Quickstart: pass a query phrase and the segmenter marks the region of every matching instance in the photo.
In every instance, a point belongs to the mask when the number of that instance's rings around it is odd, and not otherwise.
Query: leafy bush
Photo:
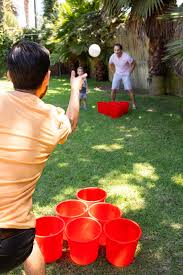
[[[7,71],[7,67],[6,63],[7,57],[8,52],[11,47],[13,43],[13,39],[8,35],[9,34],[1,31],[0,34],[0,65],[1,63],[0,70],[0,76],[1,76]]]
[[[26,28],[22,30],[24,31],[23,32],[20,38],[23,39],[25,39],[30,41],[34,41],[35,42],[40,43],[42,39],[41,31],[35,28],[31,28],[31,29]]]
[[[67,0],[60,6],[55,6],[55,10],[54,15],[47,24],[44,25],[44,29],[47,34],[45,38],[46,46],[51,50],[51,58],[52,64],[59,62],[70,64],[69,67],[76,68],[76,64],[82,66],[88,70],[92,67],[95,71],[94,76],[97,80],[102,80],[106,79],[106,75],[108,59],[111,52],[111,40],[113,40],[114,28],[113,18],[107,18],[103,15],[99,1]],[[88,47],[94,43],[100,44],[101,50],[101,54],[97,60],[98,61],[91,65],[93,59],[88,56]],[[120,22],[124,19],[121,17],[117,20]],[[95,70],[96,66],[100,67],[100,70]]]
[[[2,76],[6,73],[7,69],[7,55],[10,49],[14,43],[22,39],[24,39],[40,43],[42,38],[41,39],[41,34],[39,30],[32,28],[34,29],[24,29],[23,31],[17,30],[5,32],[6,31],[0,31],[0,65],[1,63],[0,70],[0,76]]]

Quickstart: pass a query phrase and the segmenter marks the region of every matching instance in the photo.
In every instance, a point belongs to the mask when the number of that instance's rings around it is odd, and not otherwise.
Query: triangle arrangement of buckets
[[[129,102],[122,101],[116,102],[118,101],[114,101],[110,102],[97,102],[97,104],[98,112],[105,115],[109,116],[113,119],[114,119],[118,118],[127,113],[128,113],[129,107]]]
[[[70,252],[70,256],[73,262],[80,265],[87,265],[97,260],[99,247],[101,245],[106,247],[106,259],[115,266],[122,267],[130,265],[133,261],[137,245],[142,233],[140,226],[136,222],[122,217],[122,212],[117,206],[105,202],[107,195],[106,191],[100,188],[94,187],[89,187],[80,190],[76,193],[77,198],[63,201],[56,205],[55,210],[56,216],[47,216],[41,217],[36,220],[36,239],[43,255],[46,263],[51,263],[62,257],[62,246],[63,240],[67,240]]]

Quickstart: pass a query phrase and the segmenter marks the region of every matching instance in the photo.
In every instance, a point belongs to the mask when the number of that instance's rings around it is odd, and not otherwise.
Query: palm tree
[[[4,75],[6,68],[6,64],[7,54],[13,43],[16,41],[17,37],[20,37],[20,31],[18,27],[18,23],[16,17],[16,9],[12,3],[14,1],[10,0],[0,0],[0,50],[0,65],[1,63],[0,71],[0,75]]]
[[[47,18],[51,18],[53,11],[54,5],[56,4],[57,0],[45,0],[43,1],[44,5],[44,12],[43,16]]]
[[[166,49],[165,56],[164,60],[167,61],[167,60],[170,61],[173,68],[178,75],[183,76],[183,26],[182,22],[183,16],[183,4],[179,7],[178,7],[170,13],[165,16],[167,17],[175,23],[175,30],[174,34],[172,38],[172,41],[167,44]]]
[[[17,16],[17,12],[16,8],[13,4],[12,2],[14,2],[11,0],[4,0],[3,3],[3,26],[4,30],[8,29],[8,31],[10,31],[14,32],[14,30],[12,30],[18,28],[18,24],[16,16]]]
[[[36,4],[36,0],[34,0],[34,11],[35,23],[35,27],[37,30],[37,11]]]
[[[51,32],[48,39],[50,43],[47,47],[53,46],[53,50],[51,55],[52,63],[54,63],[59,60],[59,61],[68,63],[70,68],[74,68],[79,65],[86,68],[88,72],[90,66],[94,69],[95,73],[94,77],[98,80],[104,80],[107,74],[106,71],[106,64],[104,63],[105,55],[108,55],[109,42],[112,35],[110,32],[111,26],[110,21],[108,24],[102,21],[101,14],[99,8],[99,1],[93,0],[94,1],[78,0],[66,0],[65,3],[60,6],[59,5],[58,14],[54,22],[52,23]],[[93,59],[88,57],[88,47],[93,43],[100,44],[102,50],[102,54],[93,63]]]
[[[26,21],[26,27],[29,27],[29,0],[24,0],[24,9]]]
[[[138,32],[144,31],[149,39],[149,59],[148,63],[149,69],[149,76],[151,80],[155,76],[164,76],[166,73],[166,68],[165,63],[161,62],[165,52],[165,46],[172,36],[174,31],[173,23],[167,20],[160,20],[159,17],[163,14],[167,13],[171,8],[176,6],[176,0],[121,0],[101,0],[103,6],[103,10],[110,15],[114,15],[118,16],[122,11],[128,10],[129,14],[128,19],[128,26],[129,26]]]
[[[3,22],[4,13],[3,10],[4,12],[3,5],[3,0],[0,0],[0,26],[1,26]]]

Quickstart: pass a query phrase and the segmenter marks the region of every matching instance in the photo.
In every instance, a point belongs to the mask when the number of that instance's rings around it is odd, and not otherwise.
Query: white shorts
[[[132,90],[131,80],[130,75],[122,75],[124,76],[115,73],[113,77],[112,84],[112,90],[119,90],[121,82],[122,81],[124,86],[124,90]]]

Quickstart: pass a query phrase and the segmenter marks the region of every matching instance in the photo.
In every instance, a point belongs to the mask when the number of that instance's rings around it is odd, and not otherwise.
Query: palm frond
[[[175,7],[171,8],[166,12],[160,16],[159,15],[158,19],[163,20],[167,20],[176,21],[183,18],[183,6],[179,6],[181,7]]]
[[[80,42],[81,43],[75,44],[77,43],[74,43],[70,45],[70,49],[71,53],[77,56],[81,55],[83,52],[87,51],[87,48],[85,44]]]
[[[51,63],[52,65],[60,61],[60,62],[64,62],[68,60],[70,56],[70,49],[66,47],[65,46],[63,43],[58,43],[54,50],[51,54]]]
[[[153,13],[161,10],[166,3],[168,1],[162,0],[144,0],[146,1],[138,0],[117,0],[119,1],[113,0],[101,0],[102,6],[103,4],[103,8],[109,16],[118,16],[121,12],[126,10],[131,9],[132,14],[137,15],[135,16],[146,18],[152,16]]]
[[[101,0],[102,6],[102,10],[106,15],[111,16],[117,17],[125,10],[129,9],[131,5],[132,0],[117,0],[119,1],[113,0]]]
[[[163,61],[166,61],[171,62],[172,65],[176,73],[182,76],[183,76],[183,39],[179,39],[179,40],[174,41],[167,44],[166,49],[165,58],[164,56]]]
[[[164,5],[165,1],[163,0],[148,0],[144,1],[138,0],[137,1],[133,1],[132,9],[132,13],[139,17],[145,18],[152,16],[153,13],[161,10],[161,9]]]
[[[183,39],[179,39],[179,40],[174,41],[167,44],[166,49],[166,55],[164,59],[165,60],[169,60],[173,58],[178,58],[182,63],[183,59]]]

